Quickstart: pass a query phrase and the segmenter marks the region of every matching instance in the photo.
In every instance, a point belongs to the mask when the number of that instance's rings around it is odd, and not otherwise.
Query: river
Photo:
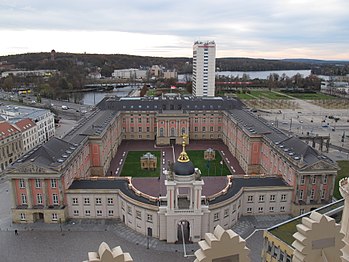
[[[115,88],[111,91],[105,92],[91,92],[77,93],[71,94],[70,98],[69,96],[69,101],[74,101],[74,97],[76,97],[85,105],[93,105],[97,104],[106,96],[110,96],[125,97],[132,91],[138,87],[127,86],[126,87],[120,88]]]

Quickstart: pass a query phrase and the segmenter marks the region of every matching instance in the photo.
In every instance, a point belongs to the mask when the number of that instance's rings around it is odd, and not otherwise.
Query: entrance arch
[[[33,218],[34,222],[43,222],[44,220],[44,213],[40,212],[37,212],[33,214]]]
[[[183,242],[187,244],[193,242],[191,241],[190,232],[190,225],[189,221],[185,220],[182,220],[178,222],[177,227],[177,242],[175,243],[183,243]]]

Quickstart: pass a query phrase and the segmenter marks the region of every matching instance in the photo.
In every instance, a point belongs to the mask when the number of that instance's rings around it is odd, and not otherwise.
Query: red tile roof
[[[24,119],[23,119],[15,123],[15,124],[22,132],[32,128],[35,127],[36,124],[30,119],[28,118]]]
[[[0,122],[0,140],[2,140],[6,138],[11,136],[20,132],[16,127],[6,122]]]

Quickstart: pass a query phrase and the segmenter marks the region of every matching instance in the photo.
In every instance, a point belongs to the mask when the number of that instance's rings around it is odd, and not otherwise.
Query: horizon
[[[0,6],[0,34],[4,40],[0,42],[0,56],[48,51],[54,49],[58,52],[102,54],[129,54],[143,56],[170,57],[192,57],[192,45],[197,40],[215,40],[217,47],[217,57],[242,57],[266,59],[297,59],[301,57],[305,59],[332,60],[349,60],[349,50],[347,46],[349,39],[349,17],[347,13],[349,1],[343,0],[334,0],[330,3],[325,0],[310,0],[306,1],[294,0],[284,1],[270,0],[261,2],[257,0],[246,2],[235,0],[219,0],[215,2],[203,0],[199,3],[180,0],[175,2],[167,0],[132,1],[102,0],[98,2],[77,0],[72,2],[67,0],[53,1],[48,4],[41,0],[34,0],[29,3],[25,0],[11,1],[6,0]]]
[[[50,54],[51,52],[53,50],[55,50],[56,53],[76,55],[122,55],[131,56],[148,57],[165,58],[163,59],[171,58],[175,58],[192,59],[192,55],[191,57],[179,56],[158,56],[144,55],[140,55],[121,53],[90,53],[82,52],[84,53],[74,52],[59,52],[54,49],[52,49],[51,51],[45,51],[33,52],[21,53],[2,55],[0,53],[0,57],[15,56],[34,54]],[[295,58],[288,58],[290,57],[282,58],[273,58],[251,57],[242,57],[238,56],[236,57],[229,56],[225,57],[216,57],[216,59],[246,59],[267,60],[280,60],[278,61],[287,60],[307,60],[314,61],[335,62],[341,62],[345,63],[348,62],[349,64],[349,58],[348,60],[344,59],[330,59],[308,58],[301,57]]]

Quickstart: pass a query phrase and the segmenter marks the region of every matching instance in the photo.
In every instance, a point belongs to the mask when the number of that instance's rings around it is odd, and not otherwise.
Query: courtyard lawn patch
[[[224,161],[223,162],[223,168],[220,162],[222,159],[220,152],[217,150],[215,150],[215,160],[211,161],[208,165],[208,161],[204,159],[204,151],[206,150],[188,150],[187,153],[190,159],[193,163],[195,167],[200,169],[202,176],[218,176],[222,175],[223,176],[231,175],[230,171],[226,165]]]
[[[339,191],[339,181],[343,178],[349,176],[349,161],[347,160],[343,160],[341,161],[337,161],[338,165],[339,165],[340,169],[338,172],[337,176],[335,180],[335,186],[333,196],[337,199],[342,199],[342,197]]]
[[[237,96],[240,99],[261,99],[280,100],[288,100],[293,99],[281,93],[269,91],[267,91],[253,90],[248,93],[238,93]]]
[[[162,161],[161,156],[161,152],[159,151],[129,151],[126,157],[120,176],[142,177],[159,177],[161,172],[160,167],[160,162]],[[157,168],[154,170],[147,170],[141,169],[140,159],[145,153],[149,152],[157,157]]]

